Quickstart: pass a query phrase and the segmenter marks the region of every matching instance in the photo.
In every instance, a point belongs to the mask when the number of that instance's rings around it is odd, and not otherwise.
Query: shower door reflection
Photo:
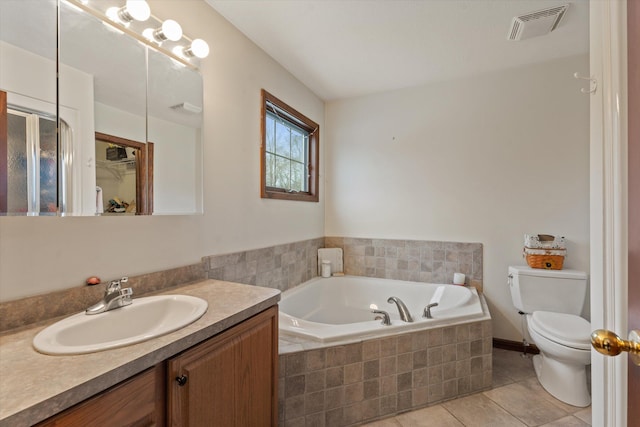
[[[6,184],[6,191],[0,201],[0,210],[8,215],[25,214],[34,216],[41,215],[56,215],[58,211],[58,150],[56,134],[56,123],[55,118],[42,113],[23,110],[8,106],[6,113],[7,132],[6,153],[2,160],[2,168],[3,180]]]

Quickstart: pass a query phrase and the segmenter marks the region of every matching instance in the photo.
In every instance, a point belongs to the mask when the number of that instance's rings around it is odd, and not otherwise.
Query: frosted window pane
[[[40,140],[40,212],[57,212],[57,143],[55,122],[51,120],[39,118]]]
[[[26,141],[26,118],[8,113],[8,143],[7,152],[8,167],[7,180],[8,182],[7,209],[9,213],[27,212],[28,208],[27,195],[28,188],[27,181],[27,164]]]

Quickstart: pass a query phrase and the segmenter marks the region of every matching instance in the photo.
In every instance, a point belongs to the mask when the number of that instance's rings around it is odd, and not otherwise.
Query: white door
[[[615,332],[626,339],[630,326],[639,329],[640,325],[630,324],[628,320],[631,302],[627,300],[630,283],[629,279],[640,280],[628,268],[634,264],[629,261],[630,250],[637,244],[638,237],[629,235],[632,229],[637,235],[637,229],[632,225],[639,219],[629,217],[628,203],[636,199],[639,185],[631,185],[629,178],[630,168],[637,169],[640,165],[629,166],[628,149],[629,114],[628,105],[628,75],[637,80],[637,69],[632,74],[627,67],[627,0],[591,0],[590,5],[590,40],[591,74],[597,82],[597,89],[591,96],[590,126],[591,130],[590,170],[591,222],[591,312],[593,329],[607,329]],[[636,367],[628,367],[626,354],[611,359],[594,352],[592,356],[592,425],[606,427],[638,426],[637,418],[627,415],[627,410],[634,410],[638,405],[629,405],[637,396],[628,395],[628,385],[634,386],[630,378],[637,377]],[[637,4],[635,0],[628,3],[636,3],[629,10],[631,19],[637,20]],[[636,35],[631,47],[637,50],[637,21],[633,26]],[[637,143],[638,135],[632,136]],[[634,193],[629,198],[629,189]]]

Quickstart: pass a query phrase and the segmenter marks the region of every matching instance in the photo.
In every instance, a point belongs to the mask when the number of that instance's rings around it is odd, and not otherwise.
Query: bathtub
[[[352,276],[325,278],[317,277],[283,293],[280,304],[279,323],[280,331],[284,338],[288,335],[305,338],[323,343],[358,340],[450,325],[486,317],[481,299],[475,288],[453,285],[446,285]],[[386,301],[391,296],[399,297],[409,309],[414,322],[408,323],[401,320],[396,305]],[[383,325],[380,320],[374,320],[373,308],[387,311],[391,319],[391,325]],[[423,318],[422,314],[425,306],[435,302],[439,305],[431,309],[432,319]]]

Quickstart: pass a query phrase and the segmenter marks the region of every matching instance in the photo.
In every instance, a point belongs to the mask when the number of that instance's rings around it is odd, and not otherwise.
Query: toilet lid
[[[532,314],[530,321],[530,326],[536,331],[550,340],[569,347],[586,350],[590,349],[590,340],[591,326],[589,322],[579,316],[563,313],[537,311]]]

